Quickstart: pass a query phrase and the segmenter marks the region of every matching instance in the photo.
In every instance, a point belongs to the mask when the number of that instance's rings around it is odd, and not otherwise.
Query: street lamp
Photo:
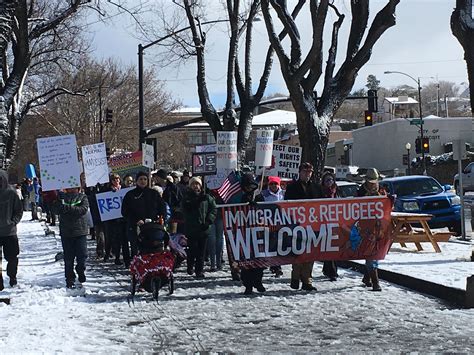
[[[144,116],[144,99],[143,76],[143,60],[144,50],[176,35],[187,30],[191,29],[191,26],[187,26],[187,27],[177,30],[146,45],[138,44],[138,67],[139,103],[139,146],[138,150],[142,151],[142,145],[145,141]],[[225,22],[229,22],[229,19],[224,19],[220,20],[215,20],[203,22],[201,25],[211,24]]]
[[[407,171],[407,175],[411,175],[411,170],[410,153],[411,145],[408,141],[408,143],[406,143],[405,147],[407,151],[407,164],[408,168]]]
[[[421,141],[423,141],[424,135],[423,120],[422,111],[421,94],[421,90],[420,79],[419,77],[416,79],[410,75],[403,72],[397,71],[385,71],[384,74],[400,74],[408,77],[417,83],[418,93],[419,108],[420,120],[420,131],[421,131],[420,135]],[[423,174],[426,174],[426,170],[425,155],[424,150],[421,151],[422,157],[422,166]]]

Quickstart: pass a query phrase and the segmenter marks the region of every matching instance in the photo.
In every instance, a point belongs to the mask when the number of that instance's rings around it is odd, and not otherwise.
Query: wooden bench
[[[442,252],[437,242],[447,242],[454,233],[446,232],[437,232],[433,233],[428,225],[428,221],[432,219],[433,215],[427,214],[404,213],[398,212],[393,212],[391,213],[393,228],[393,242],[398,243],[403,247],[407,247],[405,243],[414,243],[418,251],[424,250],[423,249],[420,242],[430,242],[436,252]],[[421,225],[421,228],[416,228],[411,224],[417,224]]]

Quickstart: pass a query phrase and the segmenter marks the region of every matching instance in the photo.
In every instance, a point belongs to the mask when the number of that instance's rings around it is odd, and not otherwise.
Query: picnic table
[[[400,243],[401,247],[406,247],[406,243],[414,243],[418,251],[424,250],[423,249],[420,242],[430,242],[436,252],[442,252],[437,242],[447,242],[453,234],[449,232],[432,232],[427,222],[434,217],[430,214],[407,213],[397,212],[392,212],[391,216],[393,227],[393,243]],[[420,225],[421,228],[414,227],[413,225]]]

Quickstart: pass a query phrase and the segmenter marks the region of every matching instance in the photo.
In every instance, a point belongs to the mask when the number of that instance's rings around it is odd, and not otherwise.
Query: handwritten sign
[[[142,165],[147,167],[151,169],[153,169],[154,165],[154,148],[152,145],[142,144],[143,160]]]
[[[84,169],[86,185],[88,187],[97,185],[97,183],[105,183],[109,182],[109,170],[107,162],[106,151],[106,147],[104,142],[88,145],[82,147],[82,160]]]
[[[37,138],[37,146],[42,186],[42,191],[48,191],[80,186],[80,166],[77,155],[76,135],[65,135],[63,136],[58,136],[42,138]]]
[[[272,130],[258,130],[256,137],[256,149],[255,162],[255,166],[263,167],[267,167],[271,166],[272,160],[273,143],[274,131]]]
[[[217,170],[230,169],[237,170],[237,132],[233,131],[221,131],[217,133],[217,156],[216,160]]]
[[[273,144],[272,159],[271,166],[266,169],[266,175],[271,176],[277,176],[285,180],[297,179],[299,174],[299,167],[301,160],[302,147],[297,146],[293,146],[278,144]],[[262,174],[262,169],[257,169],[257,174]]]
[[[116,219],[122,217],[121,210],[123,199],[126,193],[134,188],[133,187],[121,189],[116,192],[111,191],[97,194],[96,195],[97,204],[101,220],[102,221],[106,221]]]

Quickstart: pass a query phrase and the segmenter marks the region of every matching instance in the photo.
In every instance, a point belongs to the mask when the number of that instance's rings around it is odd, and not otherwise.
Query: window
[[[188,144],[191,145],[199,145],[203,143],[202,140],[202,133],[198,132],[188,133]]]
[[[206,132],[206,143],[209,144],[215,144],[216,142],[214,136],[212,132],[208,132],[207,134]]]

